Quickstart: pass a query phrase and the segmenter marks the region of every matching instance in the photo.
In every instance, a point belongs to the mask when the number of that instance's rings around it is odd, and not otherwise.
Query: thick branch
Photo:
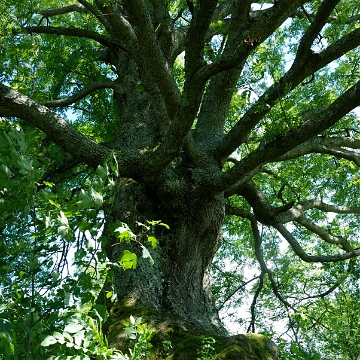
[[[320,153],[332,155],[341,158],[354,162],[358,166],[360,167],[360,153],[356,151],[352,151],[347,149],[343,149],[342,147],[352,148],[356,149],[360,149],[360,140],[353,139],[348,137],[335,137],[329,138],[315,137],[294,148],[282,156],[275,161],[283,161],[292,159],[311,153]]]
[[[78,0],[79,4],[80,3],[90,12],[101,22],[110,34],[112,32],[112,28],[111,26],[104,15],[94,6],[85,0]]]
[[[254,215],[241,210],[238,210],[228,207],[226,212],[248,218],[252,223],[253,232],[255,229],[255,223],[258,221],[276,228],[290,244],[296,254],[303,260],[309,262],[334,262],[349,259],[360,255],[360,250],[354,250],[346,239],[332,235],[304,217],[303,209],[317,208],[326,211],[334,211],[342,213],[350,213],[360,214],[360,208],[350,208],[332,205],[317,201],[308,201],[303,204],[299,204],[284,211],[278,211],[279,208],[272,207],[263,192],[251,181],[244,185],[239,193],[247,200],[253,209]],[[329,243],[341,246],[346,252],[345,254],[312,256],[306,254],[300,245],[288,230],[282,224],[289,221],[295,221],[311,231],[318,235],[324,240]]]
[[[222,175],[215,187],[220,190],[225,190],[235,184],[242,182],[242,178],[247,175],[256,168],[268,162],[272,162],[295,147],[325,130],[336,123],[340,119],[353,109],[360,105],[360,81],[329,105],[322,114],[317,117],[313,117],[296,128],[294,128],[283,134],[278,135],[275,139],[266,145],[262,145],[242,160],[231,169]]]
[[[226,158],[239,146],[246,140],[250,132],[258,123],[270,110],[272,105],[274,105],[278,100],[297,86],[306,78],[334,60],[340,57],[352,49],[360,45],[360,29],[357,29],[335,42],[323,51],[317,54],[311,53],[308,55],[298,56],[289,70],[280,80],[269,88],[259,99],[242,117],[225,137],[223,142],[216,151]]]
[[[47,34],[68,36],[75,37],[81,37],[91,39],[107,47],[113,45],[110,39],[102,35],[96,33],[92,31],[78,28],[74,27],[68,28],[61,27],[43,26],[31,26],[24,29],[29,33]]]
[[[180,94],[174,78],[164,55],[160,47],[156,37],[155,30],[153,27],[149,13],[143,0],[136,0],[134,1],[126,1],[124,2],[130,14],[130,20],[133,24],[137,37],[137,45],[133,44],[134,49],[136,49],[138,58],[140,57],[144,58],[141,70],[146,70],[146,67],[151,69],[153,83],[156,83],[160,90],[165,100],[166,107],[170,118],[176,113],[180,100]]]
[[[291,5],[288,1],[278,1],[276,6],[257,13],[257,16],[253,17],[256,21],[251,22],[241,38],[239,37],[237,46],[233,48],[233,51],[231,55],[221,57],[219,60],[202,67],[197,71],[196,76],[201,80],[207,80],[212,76],[225,70],[236,66],[247,58],[250,53],[253,49],[253,47],[244,41],[248,36],[252,39],[260,38],[259,44],[265,40],[300,6],[307,1],[301,0],[291,1]]]
[[[300,42],[297,54],[297,57],[303,57],[310,53],[310,49],[315,39],[323,27],[327,22],[329,17],[333,10],[340,0],[324,0],[321,5],[314,19],[302,38]]]
[[[356,207],[350,207],[338,205],[330,204],[317,200],[307,200],[298,204],[287,211],[280,214],[278,214],[278,222],[282,223],[286,223],[292,221],[296,221],[304,216],[304,211],[311,209],[317,209],[324,212],[330,212],[340,214],[349,214],[360,215],[360,208]]]
[[[30,98],[0,83],[0,116],[17,117],[24,120],[38,128],[48,135],[49,138],[69,153],[75,157],[94,167],[104,163],[110,156],[111,150],[96,143],[80,133],[70,124],[44,106],[37,103]]]
[[[230,206],[230,205],[225,204],[225,214],[228,215],[232,215],[239,216],[243,218],[250,219],[252,215],[251,213],[245,210]]]
[[[299,205],[302,210],[315,209],[317,209],[326,212],[332,212],[340,214],[355,214],[360,215],[360,208],[356,207],[350,207],[331,204],[328,204],[322,201],[316,200],[309,200],[305,201]]]
[[[350,252],[353,250],[352,248],[346,239],[340,236],[335,236],[331,234],[321,227],[317,225],[308,219],[304,216],[300,216],[300,217],[296,219],[296,221],[307,229],[321,237],[322,239],[328,243],[341,246],[344,250]]]
[[[66,14],[71,12],[88,13],[89,11],[83,7],[78,6],[73,4],[74,5],[71,5],[59,8],[51,9],[41,10],[38,12],[41,16],[42,14],[44,18],[60,15]]]
[[[198,0],[193,17],[190,26],[187,39],[185,58],[185,75],[187,78],[192,77],[196,69],[197,69],[202,65],[203,57],[202,55],[205,43],[205,37],[212,17],[218,1],[216,0]]]
[[[216,143],[222,140],[225,120],[233,94],[234,89],[244,66],[245,60],[236,67],[224,71],[212,77],[208,85],[202,101],[201,109],[198,118],[196,126],[196,141],[201,143],[202,148],[206,144],[207,148],[216,146]],[[245,32],[249,25],[249,19],[248,15],[250,10],[251,0],[234,2],[235,9],[232,14],[226,44],[222,56],[230,56],[238,44],[241,34]]]

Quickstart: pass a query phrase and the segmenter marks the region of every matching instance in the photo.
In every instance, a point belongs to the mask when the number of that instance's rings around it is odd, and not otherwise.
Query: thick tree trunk
[[[117,261],[125,248],[138,253],[139,263],[135,270],[115,270],[115,282],[116,290],[120,304],[173,315],[179,322],[186,321],[208,332],[219,333],[224,332],[213,304],[209,276],[209,269],[214,255],[220,245],[221,237],[221,224],[224,214],[223,195],[198,194],[188,186],[182,192],[181,196],[170,193],[166,196],[159,194],[148,186],[131,180],[123,181],[119,186],[115,201],[109,212],[107,226],[105,232],[109,241],[106,247],[107,254],[112,261]],[[147,220],[160,220],[168,225],[170,229],[157,227],[156,235],[160,245],[150,252],[155,262],[151,267],[149,259],[141,259],[141,248],[136,242],[128,243],[121,243],[110,233],[111,223],[117,220],[127,223],[134,232],[139,228],[136,224],[137,220],[143,223]]]

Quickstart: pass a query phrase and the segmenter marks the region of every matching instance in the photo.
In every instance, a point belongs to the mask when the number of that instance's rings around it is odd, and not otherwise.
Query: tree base
[[[143,322],[152,332],[152,336],[151,341],[152,347],[145,359],[152,360],[197,360],[201,359],[224,360],[275,360],[279,359],[279,353],[277,347],[270,339],[263,335],[257,334],[251,334],[230,336],[226,335],[222,329],[217,332],[210,333],[191,324],[180,320],[169,313],[163,314],[132,308],[131,315],[135,318],[141,317]],[[128,325],[130,315],[129,310],[125,311],[120,311],[115,306],[110,313],[110,318],[107,323],[105,331],[107,332],[109,341],[109,346],[114,347],[120,350],[124,353],[128,353],[132,345],[124,330]]]

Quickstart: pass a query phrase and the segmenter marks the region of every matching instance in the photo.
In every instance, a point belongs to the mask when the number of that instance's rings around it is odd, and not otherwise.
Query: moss
[[[278,355],[277,353],[277,349],[274,343],[265,336],[260,334],[249,334],[245,335],[238,335],[230,337],[227,339],[225,347],[213,360],[230,360],[234,359],[241,360],[266,360],[277,359]]]
[[[111,317],[108,328],[108,333],[109,345],[117,348],[124,352],[128,351],[130,343],[125,334],[124,329],[126,323],[131,315],[135,317],[142,317],[143,321],[153,332],[151,343],[153,347],[147,360],[200,360],[204,359],[223,360],[266,360],[277,359],[277,349],[274,343],[270,341],[267,337],[259,334],[253,334],[230,336],[222,336],[211,334],[205,334],[195,328],[191,324],[183,323],[179,323],[179,319],[169,314],[162,314],[160,318],[158,313],[138,308],[137,309],[132,306],[127,307],[123,303],[120,308],[114,308],[111,312]],[[211,347],[206,355],[204,344],[212,339],[216,341],[210,343]]]

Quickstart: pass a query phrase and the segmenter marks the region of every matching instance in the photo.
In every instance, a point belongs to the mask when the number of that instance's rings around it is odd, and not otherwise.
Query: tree
[[[269,264],[274,246],[263,241],[260,225],[284,239],[297,257],[309,264],[342,264],[342,276],[350,272],[360,252],[357,245],[355,217],[360,213],[357,195],[359,155],[358,118],[353,110],[360,105],[359,60],[360,30],[358,1],[327,0],[307,2],[302,0],[265,2],[239,1],[130,1],[40,1],[35,4],[2,1],[0,115],[21,126],[30,142],[29,148],[39,176],[33,194],[44,196],[50,222],[56,220],[58,233],[69,242],[72,238],[70,215],[60,211],[52,198],[67,186],[72,186],[62,193],[63,201],[77,201],[102,223],[103,248],[111,262],[117,262],[125,250],[137,254],[139,265],[133,272],[115,268],[115,288],[120,306],[137,307],[171,315],[173,321],[185,321],[212,333],[224,333],[213,302],[210,281],[210,266],[222,242],[222,223],[228,233],[252,232],[252,239],[247,240],[260,267],[262,282],[266,277],[275,296],[288,307],[293,307],[282,294],[279,280]],[[159,243],[148,252],[155,263],[141,257],[142,247],[137,243],[120,242],[115,230],[125,223],[136,233],[150,220],[159,220],[168,226],[156,226],[154,234]],[[103,202],[96,186],[89,186],[89,193],[75,191],[91,180],[95,169],[110,159],[116,179],[112,201]],[[2,197],[10,196],[4,190],[17,171],[1,161]],[[13,211],[7,210],[5,234],[19,223]],[[90,208],[95,203],[101,215],[95,216]],[[336,214],[333,221],[327,220],[326,213]]]

